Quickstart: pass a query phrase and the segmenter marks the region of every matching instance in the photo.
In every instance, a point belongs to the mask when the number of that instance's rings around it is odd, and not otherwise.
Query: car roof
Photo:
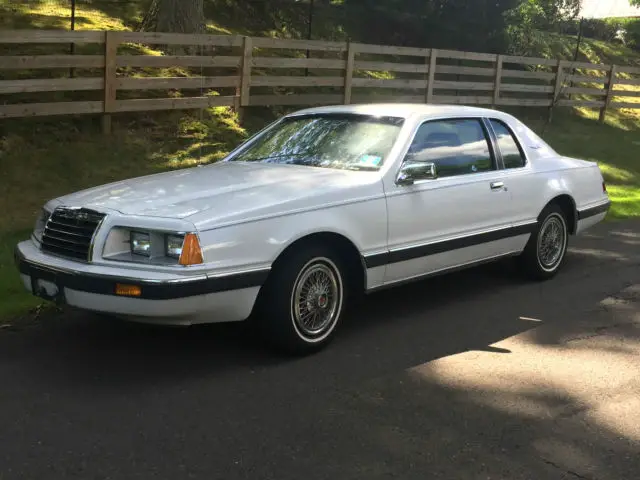
[[[348,113],[381,116],[389,116],[407,118],[417,115],[424,116],[448,116],[458,115],[485,116],[489,115],[493,116],[503,113],[492,109],[483,108],[460,105],[442,105],[399,103],[372,103],[368,104],[344,105],[335,105],[310,108],[294,112],[290,115],[333,113]]]

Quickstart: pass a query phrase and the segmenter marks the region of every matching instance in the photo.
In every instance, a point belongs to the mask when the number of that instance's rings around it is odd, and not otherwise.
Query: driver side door
[[[433,163],[436,177],[410,182],[399,182],[396,173],[385,178],[385,186],[388,215],[388,250],[384,283],[389,284],[501,256],[513,252],[515,244],[514,239],[521,232],[509,222],[510,196],[503,169],[488,127],[482,118],[456,118],[426,121],[419,126],[411,143],[404,161]],[[422,171],[430,172],[430,168]]]

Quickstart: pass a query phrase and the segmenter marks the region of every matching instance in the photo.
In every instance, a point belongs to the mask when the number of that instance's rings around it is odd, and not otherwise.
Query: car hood
[[[114,210],[123,214],[197,220],[201,217],[207,220],[237,220],[248,215],[271,214],[299,208],[310,207],[319,202],[343,201],[373,193],[371,189],[381,188],[378,174],[371,172],[348,171],[291,165],[230,162],[221,162],[213,165],[180,170],[120,181],[71,194],[57,199],[62,204],[104,210]]]

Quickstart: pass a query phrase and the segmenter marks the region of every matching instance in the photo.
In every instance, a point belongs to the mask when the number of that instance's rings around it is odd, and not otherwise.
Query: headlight
[[[42,241],[42,236],[44,232],[46,224],[48,220],[52,213],[44,209],[42,209],[36,221],[33,234],[37,241],[40,242]]]
[[[132,231],[130,235],[131,252],[136,255],[141,255],[149,257],[150,255],[151,246],[150,235],[147,233],[136,232]]]
[[[166,245],[165,255],[169,257],[175,258],[179,258],[182,252],[184,240],[184,236],[180,235],[167,235],[165,243]]]

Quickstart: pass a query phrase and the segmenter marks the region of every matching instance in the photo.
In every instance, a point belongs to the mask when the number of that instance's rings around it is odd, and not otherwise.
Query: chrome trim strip
[[[520,251],[516,251],[485,258],[485,259],[478,260],[461,264],[451,267],[444,268],[430,272],[410,277],[405,279],[397,280],[367,289],[365,293],[369,294],[401,285],[415,282],[429,278],[459,271],[489,263],[503,259],[519,255]]]
[[[378,254],[370,254],[363,257],[368,269],[375,268],[384,265],[392,264],[456,250],[482,244],[522,235],[528,235],[532,233],[538,221],[531,221],[514,224],[510,226],[488,229],[470,234],[466,234],[421,244],[399,247],[391,249],[386,252]]]

